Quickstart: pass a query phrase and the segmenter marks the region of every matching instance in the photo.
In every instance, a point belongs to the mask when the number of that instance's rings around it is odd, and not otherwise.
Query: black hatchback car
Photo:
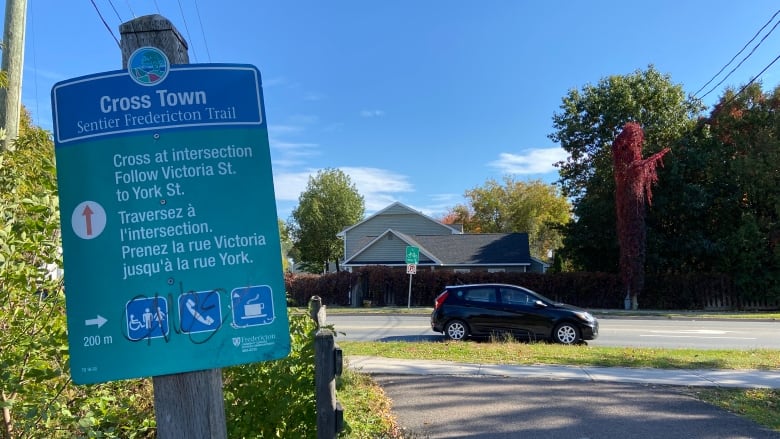
[[[469,336],[485,336],[508,333],[521,340],[548,340],[565,344],[572,344],[598,337],[598,321],[588,312],[580,308],[560,303],[556,303],[537,293],[522,287],[506,284],[473,284],[449,286],[435,298],[434,309],[431,315],[431,324],[433,331],[442,333],[451,340],[461,340]]]

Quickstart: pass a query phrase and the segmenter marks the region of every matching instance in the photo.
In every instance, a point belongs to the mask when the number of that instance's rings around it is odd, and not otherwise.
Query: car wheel
[[[462,340],[468,336],[468,328],[466,324],[462,321],[458,320],[451,320],[445,327],[445,334],[449,339],[457,341]]]
[[[553,338],[555,342],[568,345],[576,343],[580,338],[580,336],[578,328],[572,324],[567,322],[564,322],[555,327],[553,334]]]

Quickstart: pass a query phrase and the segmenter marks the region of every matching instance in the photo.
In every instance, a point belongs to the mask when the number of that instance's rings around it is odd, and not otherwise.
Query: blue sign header
[[[150,85],[141,83],[126,70],[111,71],[67,80],[55,84],[52,90],[55,141],[60,146],[73,141],[152,130],[220,126],[241,126],[262,125],[264,121],[260,72],[254,66],[238,64],[195,64],[172,66],[166,77]],[[237,93],[230,91],[239,89],[247,92]]]

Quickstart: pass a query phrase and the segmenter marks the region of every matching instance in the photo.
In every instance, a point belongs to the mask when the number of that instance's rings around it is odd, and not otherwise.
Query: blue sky
[[[262,71],[278,212],[282,219],[288,218],[309,178],[322,168],[340,168],[348,174],[366,200],[367,213],[372,213],[397,200],[436,218],[463,200],[464,191],[507,175],[523,180],[555,181],[558,173],[551,163],[565,158],[564,152],[546,137],[552,132],[552,118],[567,92],[610,75],[627,74],[652,64],[693,94],[719,71],[778,10],[778,2],[718,0],[631,2],[604,1],[416,0],[379,1],[141,0],[93,0],[116,38],[120,23],[155,12],[171,20],[190,43],[190,62],[252,63]],[[37,124],[51,130],[50,90],[53,84],[64,79],[121,68],[121,52],[90,0],[28,0],[27,34],[22,98]],[[703,99],[712,106],[726,86],[737,87],[749,81],[780,54],[780,30],[774,31],[724,83]],[[780,60],[760,76],[766,90],[780,83]],[[700,96],[721,80],[778,21],[778,17]]]

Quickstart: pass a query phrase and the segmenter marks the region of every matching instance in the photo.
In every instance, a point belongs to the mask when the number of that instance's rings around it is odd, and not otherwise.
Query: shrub
[[[316,438],[316,410],[314,373],[314,322],[308,315],[301,313],[290,314],[291,354],[283,359],[231,367],[223,370],[225,406],[228,429],[228,437],[245,438]]]

